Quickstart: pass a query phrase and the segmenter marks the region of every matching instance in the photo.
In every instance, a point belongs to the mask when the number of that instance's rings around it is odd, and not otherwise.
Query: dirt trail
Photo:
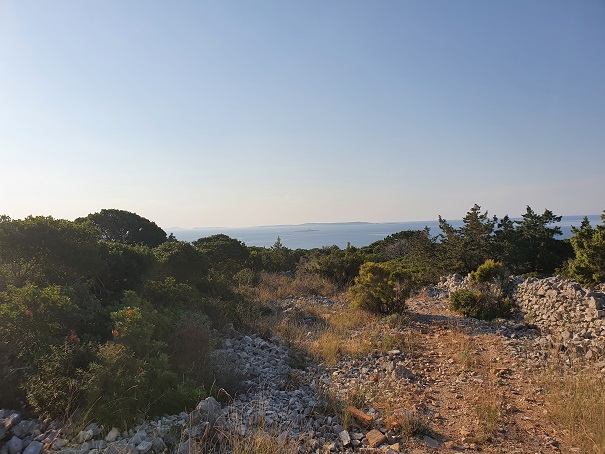
[[[476,450],[488,453],[565,453],[581,452],[566,445],[564,435],[558,431],[550,420],[544,393],[538,382],[539,369],[534,361],[524,358],[522,352],[529,344],[515,336],[511,338],[492,324],[462,317],[449,311],[446,300],[418,297],[407,302],[410,318],[409,335],[413,342],[411,367],[415,374],[415,380],[395,393],[397,401],[388,403],[391,408],[397,406],[428,414],[435,439],[441,442],[440,448],[431,448],[420,439],[412,438],[406,442],[406,448],[412,453],[433,452],[455,452]]]

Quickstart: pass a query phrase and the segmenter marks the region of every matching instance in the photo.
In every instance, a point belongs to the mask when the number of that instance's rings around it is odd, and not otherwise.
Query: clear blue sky
[[[109,207],[133,211],[165,227],[231,226],[350,221],[396,221],[461,218],[475,202],[492,214],[518,216],[528,204],[540,213],[545,207],[559,214],[599,214],[605,207],[605,2],[556,0],[458,1],[251,0],[245,1],[90,1],[0,0],[0,212],[15,218],[41,214],[70,219]]]

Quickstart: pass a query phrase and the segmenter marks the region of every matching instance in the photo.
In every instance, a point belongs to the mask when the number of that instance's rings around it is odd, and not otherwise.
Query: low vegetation
[[[124,210],[104,210],[72,221],[36,216],[15,220],[0,215],[0,402],[16,408],[24,401],[36,414],[69,420],[80,417],[124,428],[138,418],[190,409],[214,387],[221,387],[221,377],[209,376],[209,354],[215,346],[215,332],[231,322],[239,330],[280,335],[318,361],[333,365],[343,355],[363,355],[375,349],[412,348],[414,341],[398,334],[378,336],[373,326],[406,323],[405,301],[415,290],[451,272],[470,273],[471,287],[452,295],[452,307],[467,316],[489,319],[506,315],[510,308],[505,296],[507,272],[546,274],[559,270],[587,285],[605,280],[604,225],[593,228],[585,220],[568,241],[557,240],[560,229],[554,225],[560,218],[548,210],[538,215],[529,206],[521,221],[491,217],[476,204],[465,216],[462,228],[454,228],[440,217],[441,234],[432,237],[429,229],[401,232],[362,248],[350,246],[343,250],[333,246],[310,250],[290,250],[278,238],[271,248],[251,247],[225,235],[216,235],[187,243],[168,235],[153,222]],[[273,302],[303,295],[336,296],[352,304],[337,313],[327,308],[298,308],[287,316],[276,311]]]
[[[593,369],[578,367],[570,368],[560,364],[552,364],[550,368],[541,378],[546,390],[553,416],[570,435],[572,442],[581,452],[593,454],[601,454],[605,452],[605,392],[602,375]]]
[[[493,259],[488,259],[474,271],[469,274],[469,287],[460,289],[452,293],[450,297],[450,305],[451,309],[467,317],[489,320],[496,318],[508,317],[512,311],[512,307],[508,294],[508,275],[501,261],[496,263]]]

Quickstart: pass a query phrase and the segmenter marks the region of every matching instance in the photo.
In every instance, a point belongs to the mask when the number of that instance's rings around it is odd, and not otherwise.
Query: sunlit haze
[[[560,215],[598,214],[605,209],[605,2],[593,1],[318,1],[52,1],[0,0],[0,212],[19,219],[31,214],[73,219],[108,207],[133,211],[165,227],[243,226],[353,221],[383,222],[435,219],[438,215],[459,220],[476,202],[491,214],[519,216],[529,204],[537,213],[547,208]]]

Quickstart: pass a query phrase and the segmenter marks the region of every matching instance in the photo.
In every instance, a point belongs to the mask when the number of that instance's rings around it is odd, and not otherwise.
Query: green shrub
[[[165,351],[166,344],[160,340],[155,339],[156,328],[153,322],[155,312],[143,311],[139,306],[127,306],[119,310],[111,313],[111,317],[114,322],[113,336],[115,341],[125,345],[139,357],[144,357]]]
[[[210,327],[208,319],[205,315],[199,312],[182,312],[179,316],[168,346],[170,353],[170,362],[173,369],[182,376],[199,386],[207,377],[207,355],[213,348],[213,341]]]
[[[333,282],[337,285],[343,287],[350,284],[358,276],[361,265],[365,262],[364,255],[360,249],[350,246],[343,251],[335,246],[329,250],[329,254],[319,256],[315,258],[308,264],[307,268],[312,272]]]
[[[492,259],[488,259],[474,271],[470,273],[469,278],[470,287],[453,292],[450,298],[450,308],[460,313],[464,316],[488,320],[499,317],[504,317],[509,316],[512,308],[510,300],[506,295],[508,284],[508,275],[502,262],[497,262]]]
[[[187,242],[179,241],[168,241],[153,249],[152,252],[157,260],[156,270],[157,272],[156,280],[162,280],[166,277],[173,277],[177,282],[191,285],[196,287],[201,290],[206,289],[208,285],[207,280],[209,269],[209,265],[208,260],[204,253]]]
[[[188,380],[181,381],[176,373],[172,372],[167,355],[161,354],[141,359],[123,344],[108,342],[99,348],[97,357],[84,375],[83,391],[84,397],[81,403],[81,410],[86,412],[88,418],[106,426],[127,427],[138,418],[167,413],[176,413],[193,408],[200,398],[205,395],[203,388]]]
[[[253,286],[257,285],[259,280],[257,275],[251,268],[245,268],[235,273],[233,277],[233,281],[240,287],[245,286]]]
[[[505,268],[502,262],[497,262],[492,259],[487,259],[484,263],[477,268],[477,270],[470,273],[469,278],[471,284],[487,283],[492,282],[503,282],[506,276]]]
[[[153,270],[155,263],[155,258],[148,247],[140,245],[130,245],[119,243],[100,243],[101,255],[104,265],[103,272],[99,274],[99,279],[105,291],[105,292],[118,293],[124,290],[140,290],[145,280],[149,277]]]
[[[412,283],[408,275],[397,262],[387,262],[381,263],[367,262],[361,266],[359,274],[355,279],[355,284],[349,289],[348,294],[352,307],[362,309],[381,314],[387,314],[401,312],[405,309],[405,301],[411,292]]]
[[[452,293],[450,297],[450,308],[455,311],[467,317],[471,317],[485,320],[489,320],[499,317],[505,317],[509,315],[511,310],[511,304],[509,298],[502,296],[500,292],[495,292],[488,286],[477,286],[473,289],[461,289]]]
[[[469,289],[460,289],[450,294],[450,308],[455,311],[460,313],[465,316],[477,318],[478,311],[480,305],[481,295],[478,291],[474,291]]]
[[[27,377],[24,387],[28,403],[36,413],[55,418],[66,419],[73,416],[82,403],[82,397],[85,387],[86,371],[90,362],[94,357],[89,345],[81,346],[75,337],[65,342],[61,345],[51,346],[49,353],[38,358],[34,369]]]
[[[143,293],[144,297],[156,308],[167,307],[185,309],[190,309],[195,308],[200,299],[200,294],[198,290],[190,285],[184,283],[180,283],[173,277],[167,277],[163,280],[150,280],[145,283]]]
[[[86,380],[84,386],[86,409],[92,420],[109,427],[113,426],[125,428],[138,417],[148,413],[151,403],[144,398],[148,393],[145,388],[149,384],[146,376],[148,371],[145,362],[135,357],[134,353],[122,344],[110,342],[99,348],[97,362],[92,363],[86,375]]]
[[[39,352],[47,353],[49,345],[61,343],[70,330],[76,328],[80,318],[80,311],[70,296],[68,289],[57,286],[43,288],[29,284],[21,288],[10,287],[8,292],[0,294],[0,330],[2,340],[10,341],[13,345],[19,349],[19,354],[34,359]]]

